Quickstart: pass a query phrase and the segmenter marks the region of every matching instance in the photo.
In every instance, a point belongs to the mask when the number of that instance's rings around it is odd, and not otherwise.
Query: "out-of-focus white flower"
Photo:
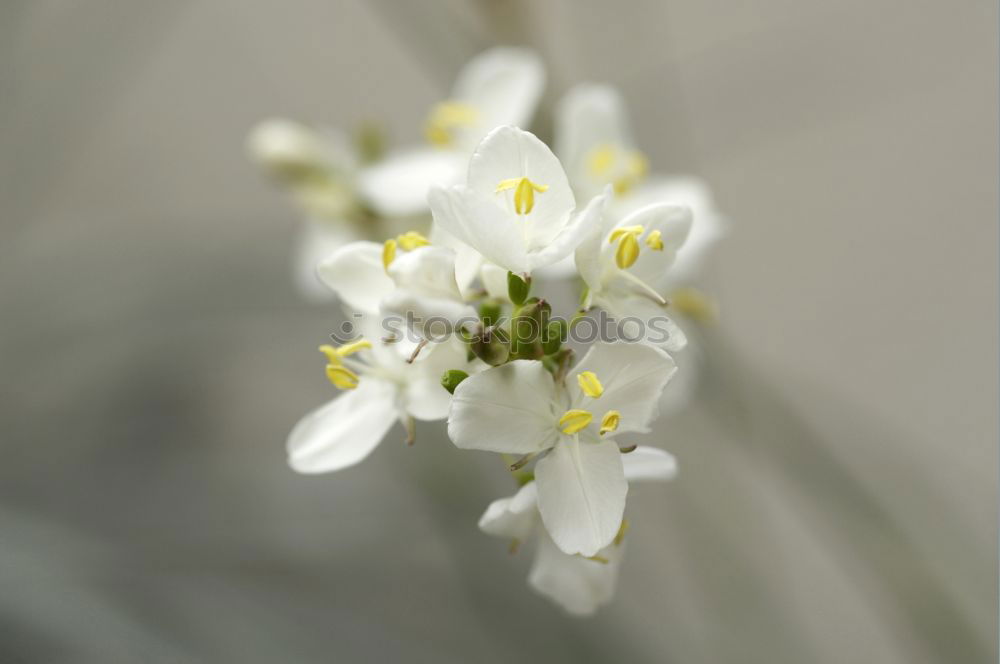
[[[331,384],[347,392],[305,416],[290,433],[287,443],[289,463],[294,470],[303,473],[320,473],[338,470],[359,463],[375,449],[395,422],[402,421],[412,439],[413,420],[441,420],[448,412],[450,396],[439,381],[444,370],[466,367],[466,348],[455,338],[432,345],[410,363],[411,348],[406,343],[386,344],[379,339],[377,322],[369,320],[363,325],[371,334],[338,347],[326,345],[319,348],[327,357],[326,372]]]
[[[427,213],[427,191],[432,186],[459,183],[464,177],[469,154],[490,130],[503,125],[526,125],[533,115],[545,83],[544,67],[535,52],[526,49],[501,47],[486,51],[469,61],[458,75],[449,99],[436,104],[429,114],[424,130],[430,147],[403,149],[361,171],[358,182],[361,198],[381,216],[409,216]]]
[[[697,277],[707,253],[725,233],[726,223],[715,207],[708,187],[697,178],[650,175],[647,157],[637,148],[630,129],[624,102],[618,91],[608,85],[582,84],[571,89],[561,101],[557,110],[556,150],[562,160],[577,196],[591,196],[611,184],[614,195],[608,206],[608,213],[614,220],[620,220],[640,209],[654,203],[667,203],[691,208],[693,224],[683,251],[679,252],[670,277],[674,284],[686,283]]]
[[[490,369],[464,380],[455,390],[448,419],[448,434],[457,447],[529,456],[546,453],[535,465],[539,509],[546,528],[559,549],[568,554],[595,555],[613,540],[621,524],[627,490],[620,451],[613,439],[615,432],[645,432],[657,412],[657,399],[677,368],[668,354],[655,347],[640,344],[596,343],[571,372],[573,376],[568,385],[556,381],[540,361],[518,360]]]
[[[589,615],[613,598],[620,565],[624,551],[624,538],[627,522],[623,520],[616,537],[594,556],[569,555],[560,550],[545,530],[538,528],[539,516],[536,481],[528,481],[515,495],[494,501],[479,520],[479,527],[486,533],[511,540],[514,551],[535,532],[539,532],[539,541],[529,576],[529,584],[539,592],[553,600],[569,612],[578,615]],[[629,483],[639,481],[668,480],[676,475],[677,465],[673,456],[660,449],[641,446],[622,458],[624,474]]]
[[[639,320],[632,327],[647,329],[624,330],[626,334],[642,335],[645,342],[655,339],[665,350],[678,351],[686,344],[686,336],[666,315],[667,299],[661,290],[671,267],[688,234],[691,224],[691,214],[688,208],[662,203],[654,203],[637,210],[619,220],[605,212],[601,224],[588,235],[575,252],[576,268],[588,288],[582,302],[584,309],[599,305],[620,321],[633,317]]]
[[[515,273],[530,274],[532,270],[555,262],[569,255],[598,222],[602,197],[597,195],[586,208],[574,215],[576,201],[559,161],[547,146],[531,133],[507,126],[494,129],[476,149],[469,164],[467,184],[431,189],[430,202],[435,224],[459,241],[469,246],[495,265]]]
[[[271,174],[288,186],[296,200],[308,216],[336,220],[353,215],[356,211],[358,202],[355,196],[355,179],[358,168],[358,158],[348,138],[340,132],[332,129],[314,129],[287,119],[271,119],[258,124],[249,135],[247,143],[251,156]]]

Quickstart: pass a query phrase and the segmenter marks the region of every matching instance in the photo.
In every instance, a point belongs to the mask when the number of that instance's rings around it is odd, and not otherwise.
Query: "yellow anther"
[[[595,562],[603,564],[608,564],[609,560],[605,557],[600,555],[594,555],[592,556],[586,557],[586,559]]]
[[[671,307],[686,316],[702,323],[708,323],[713,321],[717,314],[715,303],[706,295],[698,289],[689,287],[675,289],[668,297]]]
[[[628,520],[623,518],[620,528],[613,541],[615,546],[620,546],[624,539],[630,527],[630,524]]]
[[[372,344],[367,340],[362,338],[345,344],[336,349],[336,353],[341,357],[346,357],[365,349],[372,349]]]
[[[649,168],[649,162],[645,155],[640,151],[632,151],[628,157],[628,167],[629,175],[636,181],[640,180],[648,174]]]
[[[611,169],[616,159],[617,150],[612,144],[603,144],[593,149],[588,155],[587,160],[588,167],[590,171],[594,176],[599,177],[606,175]]]
[[[331,345],[325,345],[320,346],[318,350],[325,355],[329,364],[334,365],[339,365],[341,356],[336,348]]]
[[[653,250],[658,251],[663,251],[664,245],[661,232],[658,230],[654,230],[649,233],[645,239],[645,244]]]
[[[415,231],[409,231],[396,237],[396,241],[399,247],[407,251],[411,251],[417,248],[430,245],[429,240],[421,234]]]
[[[627,226],[616,228],[612,231],[609,237],[609,243],[613,243],[625,236],[629,235],[633,235],[637,236],[642,234],[644,230],[644,227],[640,225],[634,225],[632,226]]]
[[[594,372],[588,371],[584,371],[577,375],[578,384],[583,392],[588,396],[595,399],[600,397],[603,393],[603,386]]]
[[[437,146],[446,147],[452,143],[454,129],[471,126],[476,123],[478,116],[478,111],[470,105],[454,101],[445,101],[434,106],[429,115],[425,128],[425,135],[428,141]]]
[[[543,193],[549,189],[549,185],[543,185],[535,183],[526,177],[503,179],[495,188],[495,193],[499,193],[507,190],[514,189],[514,205],[516,214],[525,215],[532,211],[534,204],[534,192]]]
[[[615,431],[619,426],[621,414],[616,410],[610,410],[603,416],[599,433],[602,435]]]
[[[395,259],[397,248],[397,241],[390,238],[384,242],[382,254],[382,260],[384,268],[387,270],[389,266]]]
[[[575,434],[587,427],[591,422],[593,418],[593,414],[588,411],[580,409],[570,409],[559,419],[559,425],[563,433],[570,435]]]
[[[638,258],[640,249],[636,234],[625,234],[620,237],[616,251],[615,256],[616,265],[621,269],[626,269],[635,263]]]
[[[339,389],[353,389],[357,387],[359,379],[357,374],[343,366],[331,363],[326,366],[326,374],[331,383]]]

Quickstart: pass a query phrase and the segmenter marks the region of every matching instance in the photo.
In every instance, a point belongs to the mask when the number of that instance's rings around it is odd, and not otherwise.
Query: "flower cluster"
[[[704,253],[722,231],[705,187],[695,180],[650,176],[647,158],[633,145],[620,96],[607,86],[584,85],[571,90],[557,107],[555,153],[535,135],[518,127],[529,123],[544,86],[544,70],[535,54],[521,49],[495,49],[477,57],[461,72],[451,97],[430,109],[424,133],[430,146],[384,154],[369,133],[353,148],[339,133],[314,131],[287,121],[266,122],[251,135],[251,150],[291,191],[309,216],[312,229],[300,258],[355,319],[359,335],[320,346],[330,384],[344,393],[300,420],[287,439],[290,465],[302,474],[343,470],[365,459],[399,421],[412,444],[417,420],[447,420],[447,434],[456,447],[499,453],[520,488],[514,495],[492,502],[478,524],[485,533],[510,539],[514,551],[533,534],[538,541],[529,584],[573,613],[588,614],[611,598],[627,532],[626,497],[631,482],[668,479],[676,473],[675,459],[664,450],[632,444],[631,436],[650,432],[665,389],[678,370],[675,358],[689,343],[684,328],[711,315],[711,303],[692,285]],[[629,341],[601,339],[583,351],[571,343],[573,329],[597,309],[637,329]],[[559,298],[543,297],[543,287],[575,278],[582,287],[579,302],[558,318]],[[653,342],[637,328],[658,327],[667,332]]]

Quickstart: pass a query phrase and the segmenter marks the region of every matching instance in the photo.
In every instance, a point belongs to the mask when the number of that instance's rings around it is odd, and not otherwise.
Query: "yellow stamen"
[[[575,434],[587,427],[591,422],[593,418],[593,414],[588,411],[580,409],[572,409],[567,411],[560,419],[559,424],[563,433],[570,435]]]
[[[627,519],[623,519],[620,528],[613,541],[615,546],[620,546],[624,539],[626,534],[630,528],[630,524]]]
[[[634,225],[632,226],[626,226],[613,229],[609,237],[609,243],[613,243],[618,240],[627,235],[641,235],[645,229],[640,225]]]
[[[372,349],[372,344],[367,340],[362,338],[345,344],[336,349],[336,353],[341,357],[345,357],[353,354],[365,349]]]
[[[418,232],[414,231],[409,231],[396,237],[396,241],[399,247],[400,247],[407,251],[411,251],[417,248],[430,245],[429,240],[424,236]]]
[[[425,126],[425,136],[430,143],[442,147],[448,147],[453,141],[453,134],[456,129],[474,125],[478,118],[478,111],[470,105],[454,101],[446,101],[435,105],[432,109]]]
[[[382,259],[383,265],[386,271],[395,258],[397,250],[397,240],[389,238],[391,239],[386,240],[383,246]]]
[[[616,159],[616,150],[614,146],[610,144],[603,144],[593,149],[589,154],[587,158],[588,167],[590,171],[594,176],[599,177],[606,175],[611,169]]]
[[[594,372],[589,371],[585,371],[577,374],[577,380],[582,391],[588,396],[595,399],[600,397],[603,393],[603,386]]]
[[[357,387],[359,379],[358,375],[349,369],[340,365],[328,364],[326,368],[326,374],[331,383],[339,389],[353,389]]]
[[[616,265],[621,269],[626,269],[635,263],[638,258],[640,249],[636,234],[621,235],[615,255]]]
[[[321,345],[318,350],[325,355],[329,364],[336,365],[340,365],[340,355],[335,347],[328,345]]]
[[[645,244],[653,250],[658,251],[663,251],[664,245],[661,232],[658,230],[654,230],[649,233],[645,239]]]
[[[602,417],[601,427],[599,431],[600,435],[615,431],[619,426],[621,414],[618,410],[610,410]]]
[[[521,215],[526,215],[532,211],[534,204],[534,192],[543,193],[549,189],[549,185],[543,185],[535,183],[526,177],[503,179],[495,188],[495,193],[499,193],[507,190],[514,189],[514,205],[516,214]]]
[[[596,562],[603,564],[608,564],[609,560],[606,557],[598,555],[594,555],[586,558],[588,560]]]
[[[702,323],[712,322],[717,316],[716,306],[712,299],[698,289],[689,287],[675,289],[669,296],[670,306],[686,316]]]

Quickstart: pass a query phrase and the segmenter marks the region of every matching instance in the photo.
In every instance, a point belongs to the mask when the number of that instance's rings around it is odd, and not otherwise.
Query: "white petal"
[[[430,239],[432,245],[450,248],[456,253],[455,264],[455,277],[458,287],[464,297],[471,291],[472,284],[478,274],[483,261],[482,255],[476,250],[460,240],[437,224],[432,224]]]
[[[448,422],[449,437],[457,447],[523,455],[550,448],[560,434],[556,426],[560,414],[553,413],[554,381],[541,362],[529,360],[517,360],[501,366],[488,369],[463,381],[454,392]]]
[[[592,345],[587,354],[571,371],[571,377],[586,370],[594,372],[603,386],[603,394],[597,399],[585,397],[575,379],[568,383],[574,406],[590,410],[598,416],[610,410],[617,410],[620,414],[619,432],[648,432],[650,422],[656,417],[658,400],[663,389],[676,370],[676,365],[667,353],[655,347],[643,344],[618,342],[614,343],[599,342]]]
[[[461,146],[471,150],[489,131],[500,125],[528,126],[533,115],[544,85],[545,74],[541,59],[531,50],[519,48],[494,48],[479,55],[469,62],[461,71],[454,86],[452,96],[456,100],[472,107],[478,112],[474,125],[467,130],[459,132],[458,140]]]
[[[397,417],[395,402],[396,389],[390,383],[364,376],[357,387],[307,415],[294,427],[287,441],[289,464],[299,473],[320,473],[338,470],[359,463],[372,452],[395,422]]]
[[[625,478],[630,482],[638,481],[655,480],[663,481],[671,479],[677,475],[677,462],[674,456],[661,449],[647,446],[640,446],[631,452],[622,456]]]
[[[417,295],[462,301],[462,297],[456,282],[455,273],[456,254],[451,248],[432,246],[424,246],[408,252],[399,252],[395,260],[389,265],[388,273],[398,288],[405,289]]]
[[[530,533],[537,520],[537,496],[535,482],[529,482],[512,496],[493,501],[479,520],[478,526],[484,532],[491,535],[524,541]]]
[[[320,280],[336,293],[344,303],[353,309],[363,313],[374,314],[378,313],[380,300],[394,289],[394,283],[385,272],[382,262],[382,246],[372,242],[355,242],[342,247],[318,266],[318,275]]]
[[[453,334],[460,328],[468,324],[474,324],[479,321],[476,310],[463,302],[441,297],[422,296],[408,290],[395,290],[382,299],[380,307],[384,316],[396,318],[400,326],[405,325],[419,338],[434,341],[439,341]]]
[[[505,301],[509,301],[508,291],[507,270],[491,263],[484,263],[480,270],[480,277],[483,285],[490,297],[496,298]]]
[[[280,172],[286,169],[304,169],[318,168],[348,174],[355,169],[355,153],[350,147],[350,141],[343,133],[332,129],[318,130],[287,119],[276,118],[261,122],[252,131],[247,142],[249,153],[261,164]]]
[[[628,486],[624,476],[622,456],[617,445],[611,440],[598,440],[593,436],[569,437],[563,436],[551,452],[537,463],[535,468],[539,508],[545,527],[559,548],[566,553],[591,556],[612,542],[621,525]]]
[[[456,337],[452,337],[445,341],[431,344],[421,351],[416,360],[411,364],[405,364],[406,382],[403,398],[403,407],[407,413],[420,420],[443,420],[448,414],[452,397],[441,384],[442,374],[447,370],[458,369],[473,373],[473,369],[466,360],[466,346]]]
[[[563,553],[546,533],[542,532],[535,558],[529,576],[529,583],[535,590],[548,597],[574,615],[590,615],[613,598],[625,545],[611,545],[601,550],[598,555],[605,559],[606,563]]]
[[[525,237],[529,249],[539,249],[549,244],[566,225],[576,205],[574,196],[560,162],[546,145],[532,134],[509,125],[492,130],[473,153],[468,170],[468,187],[478,193],[481,198],[502,208],[510,220],[506,225],[510,231]],[[504,180],[526,177],[536,184],[549,187],[546,191],[534,193],[534,206],[530,213],[521,216],[515,213],[513,201],[514,189],[496,192],[498,184]]]
[[[464,158],[453,152],[427,148],[392,154],[373,165],[361,170],[358,176],[357,185],[361,198],[381,216],[392,217],[416,215],[426,213],[428,208],[427,197],[429,189],[433,186],[446,186],[459,182],[463,174]]]
[[[446,189],[432,188],[429,199],[435,223],[443,229],[474,249],[487,259],[509,271],[520,273],[528,271],[528,257],[525,243],[513,215],[509,215],[491,201],[483,198],[467,187],[457,186]]]
[[[669,315],[669,307],[655,302],[649,297],[636,294],[631,289],[624,291],[617,289],[594,297],[594,304],[602,307],[619,323],[622,334],[619,338],[628,341],[636,341],[655,346],[669,352],[679,351],[687,346],[687,338],[684,332]]]
[[[590,235],[601,226],[605,195],[598,195],[592,199],[584,209],[549,242],[542,248],[536,252],[529,254],[529,266],[531,270],[553,264],[567,257]]]
[[[556,150],[579,193],[592,196],[601,189],[605,182],[589,173],[587,158],[591,151],[602,146],[615,146],[625,150],[632,149],[633,143],[623,99],[616,89],[606,85],[582,84],[571,89],[560,102],[557,108]]]

